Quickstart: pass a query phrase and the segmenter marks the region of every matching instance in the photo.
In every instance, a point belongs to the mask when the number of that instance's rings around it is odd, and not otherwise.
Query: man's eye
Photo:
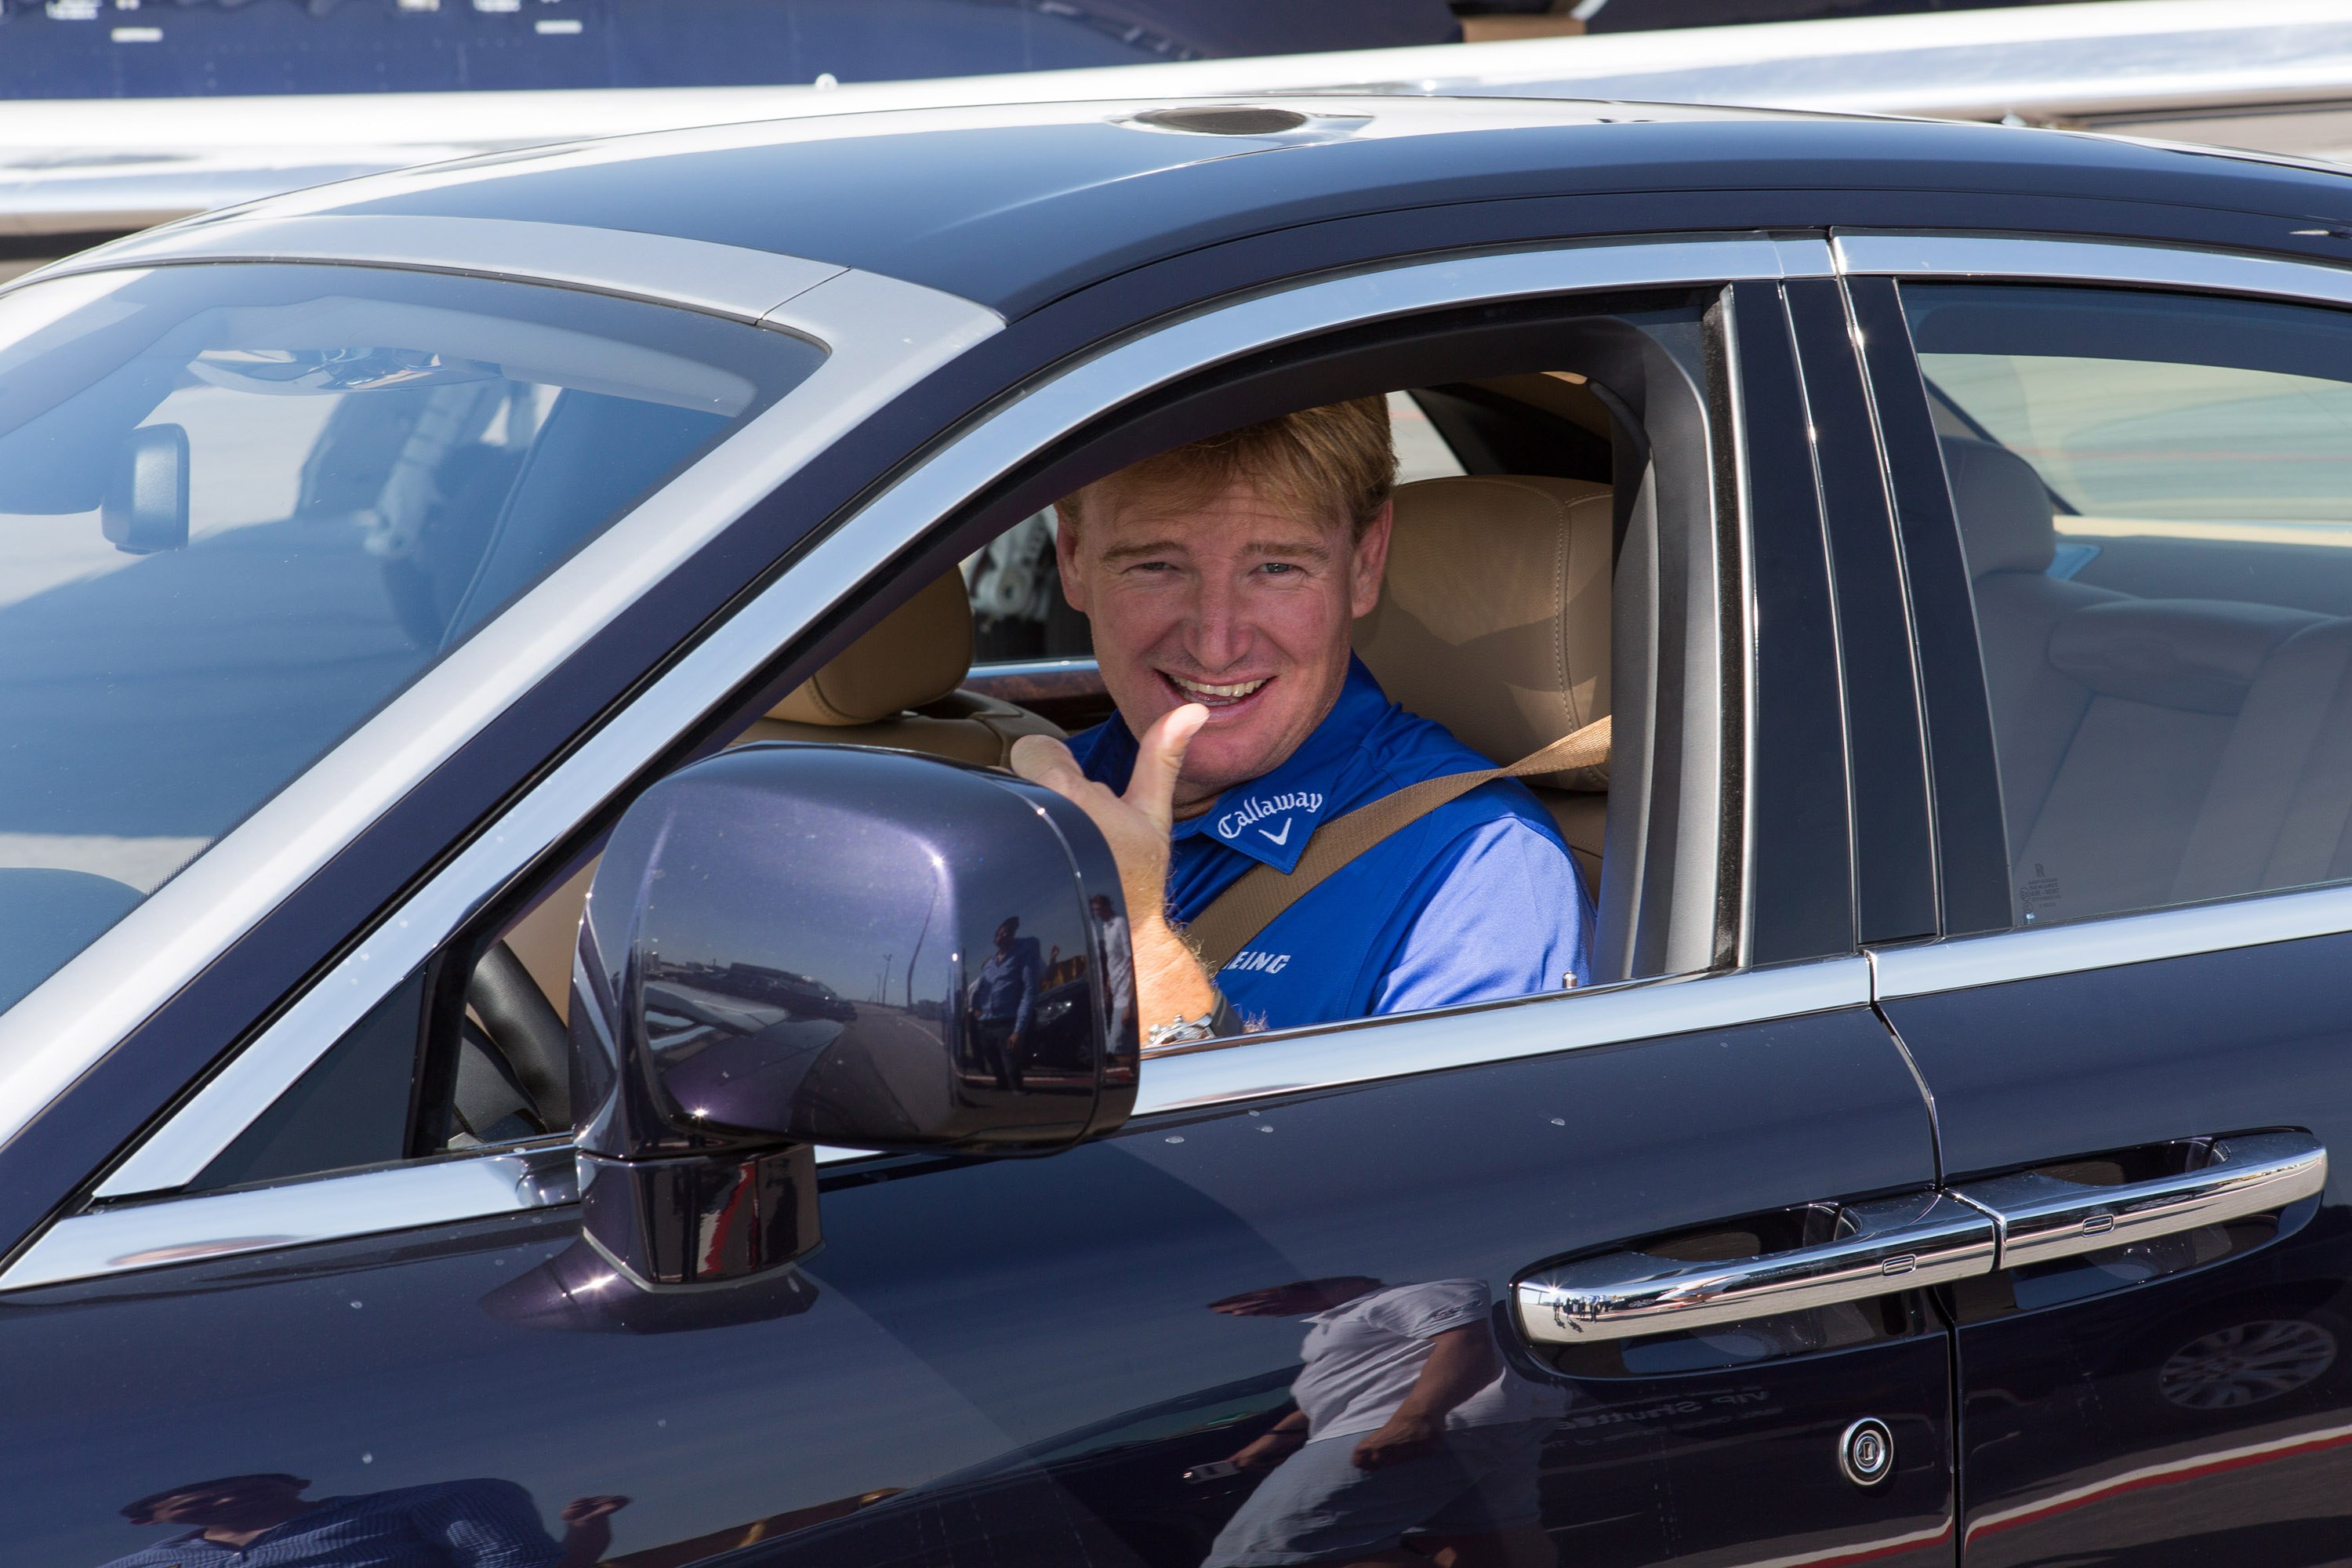
[[[1276,562],[1263,563],[1261,570],[1270,575],[1294,574],[1301,569],[1295,563]]]

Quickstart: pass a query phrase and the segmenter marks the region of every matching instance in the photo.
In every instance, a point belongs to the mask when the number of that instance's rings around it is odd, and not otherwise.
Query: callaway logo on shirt
[[[1236,810],[1221,815],[1214,823],[1215,830],[1223,839],[1234,840],[1244,830],[1275,816],[1296,811],[1318,812],[1325,798],[1320,792],[1283,792],[1268,799],[1254,797],[1246,801]],[[1286,819],[1278,831],[1258,826],[1254,829],[1276,845],[1286,845],[1295,819]]]

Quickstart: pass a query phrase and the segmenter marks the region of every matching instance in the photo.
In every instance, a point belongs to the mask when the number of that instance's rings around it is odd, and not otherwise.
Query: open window
[[[1034,658],[991,658],[1015,646],[984,584],[1042,536],[1050,566],[1053,501],[1083,485],[1170,447],[1304,407],[1385,394],[1401,454],[1397,531],[1381,607],[1357,624],[1356,648],[1392,699],[1504,764],[1606,714],[1616,737],[1606,766],[1534,780],[1598,904],[1592,981],[1601,984],[1721,967],[1738,950],[1722,911],[1739,902],[1719,881],[1736,865],[1738,737],[1736,589],[1720,509],[1724,483],[1715,292],[1675,290],[1635,296],[1538,300],[1359,329],[1245,364],[1210,369],[1100,417],[918,541],[816,656],[787,650],[764,685],[706,721],[698,754],[752,741],[817,741],[879,746],[999,767],[1022,734],[1068,735],[1111,710],[1083,640],[1061,642],[1054,615],[1019,633]],[[578,831],[566,859],[505,898],[320,1059],[253,1132],[194,1184],[199,1191],[353,1163],[562,1138],[570,1129],[572,1087],[564,1044],[573,942],[601,834],[626,802],[613,802]],[[357,1141],[299,1130],[335,1121],[376,1131]]]

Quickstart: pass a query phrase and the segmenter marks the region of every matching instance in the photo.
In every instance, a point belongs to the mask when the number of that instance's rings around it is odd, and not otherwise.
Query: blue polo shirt
[[[1216,976],[1220,988],[1243,1018],[1273,1029],[1528,994],[1590,982],[1591,908],[1568,849],[1545,807],[1516,780],[1483,784],[1419,819],[1352,860],[1271,923]],[[1256,780],[1227,790],[1210,809],[1173,827],[1168,907],[1176,921],[1189,921],[1255,864],[1290,873],[1318,827],[1376,799],[1426,779],[1495,766],[1444,728],[1393,705],[1361,662],[1353,658],[1334,709],[1288,759]],[[1129,785],[1137,742],[1117,715],[1069,742],[1086,775],[1121,792]]]

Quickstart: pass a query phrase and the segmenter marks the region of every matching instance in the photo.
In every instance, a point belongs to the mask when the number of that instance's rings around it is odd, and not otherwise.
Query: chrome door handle
[[[1684,1330],[1791,1312],[1990,1272],[1996,1254],[1995,1225],[1985,1212],[1937,1193],[1918,1193],[1843,1209],[1839,1226],[1847,1233],[1829,1242],[1759,1256],[1706,1262],[1683,1262],[1632,1250],[1574,1260],[1528,1277],[1514,1286],[1515,1305],[1523,1331],[1537,1343],[1572,1344]]]
[[[1957,1185],[1952,1193],[1990,1215],[2000,1231],[1999,1268],[2009,1268],[2100,1250],[2276,1209],[2321,1192],[2326,1185],[2326,1156],[2322,1143],[2305,1132],[2284,1131],[2247,1134],[2216,1141],[2210,1163],[2196,1171],[2117,1185],[2089,1185],[2031,1172]]]

